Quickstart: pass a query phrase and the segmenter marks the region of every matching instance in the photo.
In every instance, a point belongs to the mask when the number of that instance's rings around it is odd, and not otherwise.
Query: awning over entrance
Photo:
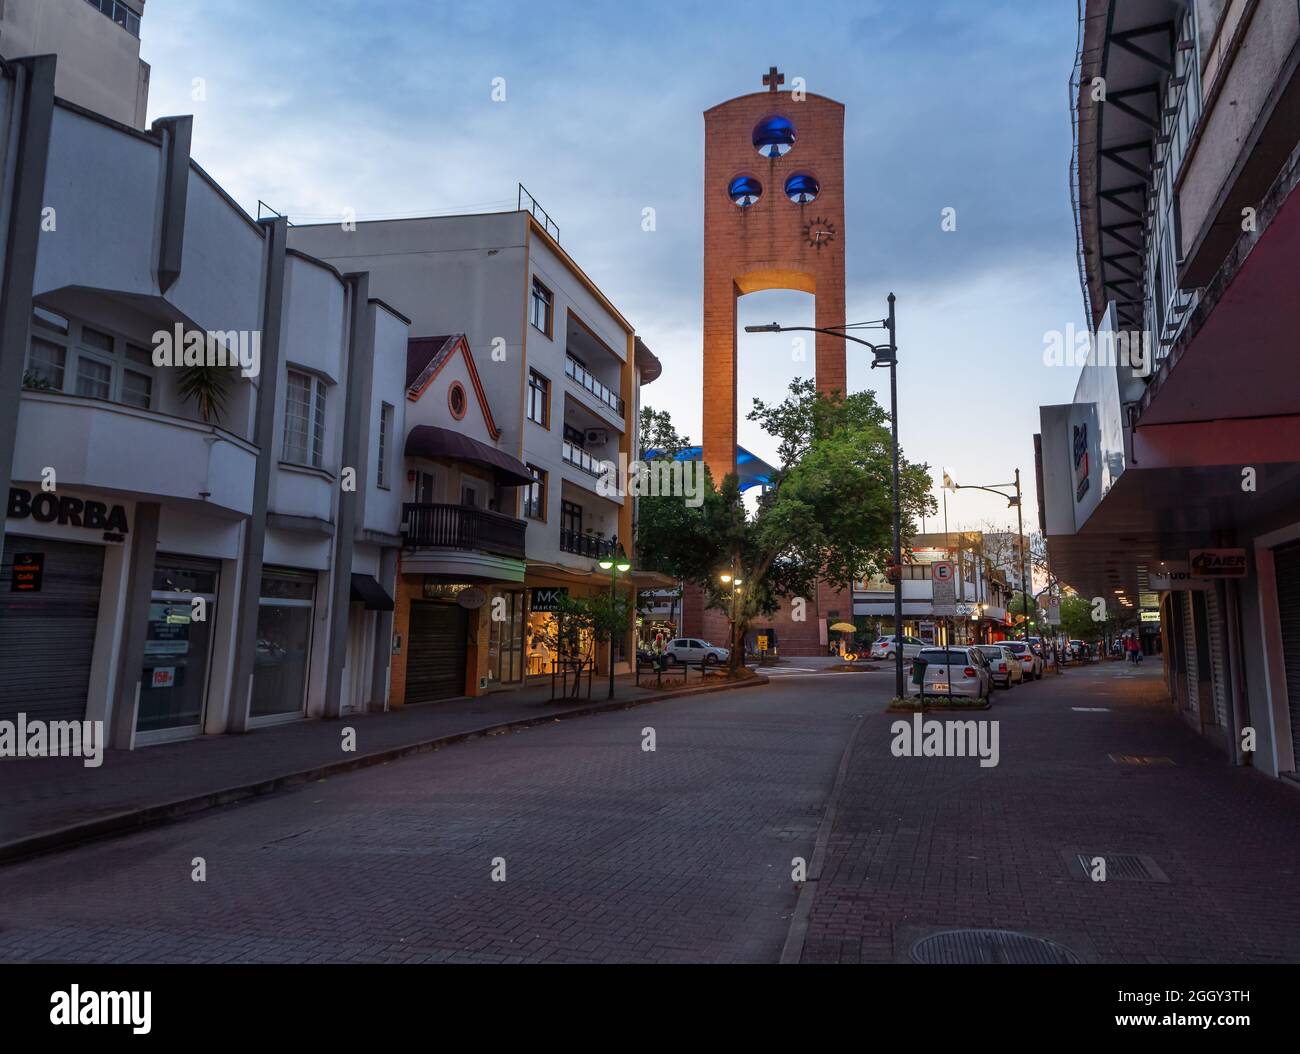
[[[498,486],[520,486],[532,483],[532,477],[526,466],[516,458],[461,433],[437,426],[420,425],[413,428],[407,437],[404,454],[409,457],[444,458],[476,464],[492,471]]]
[[[350,599],[354,602],[362,602],[367,610],[394,611],[394,601],[373,576],[360,573],[352,573]]]

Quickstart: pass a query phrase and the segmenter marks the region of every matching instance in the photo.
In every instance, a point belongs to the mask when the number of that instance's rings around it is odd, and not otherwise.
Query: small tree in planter
[[[635,602],[625,595],[611,596],[606,590],[590,596],[581,597],[565,594],[560,596],[551,628],[536,635],[555,653],[558,664],[563,671],[571,664],[576,665],[573,695],[567,692],[567,673],[564,697],[576,697],[583,667],[594,660],[596,646],[604,644],[629,629]]]

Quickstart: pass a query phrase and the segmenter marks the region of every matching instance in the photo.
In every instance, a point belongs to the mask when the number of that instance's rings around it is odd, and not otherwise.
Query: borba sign
[[[152,360],[155,367],[186,367],[199,366],[238,367],[243,377],[256,377],[260,371],[260,331],[210,331],[188,330],[178,322],[172,330],[158,330],[152,336],[154,346]]]

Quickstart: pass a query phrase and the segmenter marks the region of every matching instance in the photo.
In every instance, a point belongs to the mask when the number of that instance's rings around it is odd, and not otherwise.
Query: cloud
[[[740,8],[671,1],[647,5],[544,3],[315,0],[234,0],[225,4],[150,4],[143,26],[143,56],[153,64],[151,115],[195,112],[195,157],[251,212],[260,200],[302,222],[333,218],[352,207],[360,218],[513,208],[522,182],[560,226],[562,242],[639,330],[666,366],[645,399],[667,409],[698,439],[701,370],[702,110],[760,86],[760,77],[772,63],[846,105],[848,321],[880,317],[890,288],[900,294],[904,434],[909,455],[942,465],[980,433],[999,459],[1032,470],[1030,436],[1037,426],[1037,404],[1067,399],[1074,379],[1047,373],[1029,360],[1041,355],[1041,331],[1080,316],[1067,183],[1070,132],[1065,88],[1076,38],[1074,5],[954,0],[917,4],[865,0],[800,7],[756,0]],[[754,378],[753,394],[779,399],[785,370]],[[953,410],[923,416],[935,388],[962,393]],[[956,208],[957,231],[940,230],[941,209]],[[873,386],[883,375],[851,368],[850,379]],[[194,77],[207,79],[207,101],[192,100]],[[490,99],[496,77],[505,78],[506,102]],[[642,230],[642,209],[655,209],[656,231]]]

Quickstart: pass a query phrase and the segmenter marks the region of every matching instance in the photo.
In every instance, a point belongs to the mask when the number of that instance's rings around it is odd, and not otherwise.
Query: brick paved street
[[[491,737],[340,777],[165,828],[0,869],[0,959],[122,961],[481,960],[774,960],[780,952],[797,892],[790,879],[790,858],[808,854],[845,743],[864,707],[855,691],[776,690],[775,686],[675,701]],[[206,858],[207,883],[191,882],[191,859]],[[494,857],[506,859],[506,883],[489,880]],[[657,751],[641,751],[641,729],[656,729]],[[844,675],[858,685],[874,679],[869,675]]]
[[[1084,669],[1002,694],[988,715],[1000,721],[1000,765],[982,769],[974,758],[893,758],[884,703],[893,685],[885,674],[790,673],[768,687],[679,700],[481,739],[317,783],[164,828],[0,868],[0,959],[48,961],[776,961],[799,894],[788,873],[792,856],[810,856],[844,746],[864,713],[809,923],[802,961],[900,961],[916,938],[939,928],[1005,927],[1056,939],[1085,961],[1268,961],[1300,959],[1300,792],[1228,765],[1159,703],[1159,667],[1151,662],[1138,671],[1120,664]],[[1170,881],[1091,883],[1071,877],[1064,852],[1148,854]],[[1120,767],[1110,753],[1167,756],[1174,766]],[[656,729],[657,751],[641,751],[641,729]],[[206,860],[207,882],[191,881],[192,859]],[[495,857],[505,859],[506,882],[490,881]]]
[[[0,850],[28,839],[121,815],[252,786],[336,764],[414,748],[437,739],[509,723],[544,722],[608,706],[605,684],[597,683],[588,696],[575,701],[553,700],[551,684],[543,683],[520,690],[444,701],[435,706],[413,706],[385,713],[346,714],[340,721],[303,720],[235,736],[209,736],[132,751],[108,750],[101,767],[86,768],[81,758],[5,758],[0,766]],[[647,675],[639,688],[629,676],[617,678],[615,702],[643,702],[653,696],[656,679]],[[343,728],[355,730],[355,752],[346,755],[341,749]],[[699,689],[698,673],[685,684],[671,678],[670,688]]]
[[[1178,722],[1161,698],[1160,665],[1150,661],[1137,669],[1122,663],[1069,670],[1062,678],[1001,694],[993,715],[1000,720],[1000,765],[982,770],[973,759],[891,757],[888,717],[873,716],[858,738],[803,953],[804,962],[904,961],[914,940],[934,930],[961,927],[1004,928],[1056,939],[1084,960],[1119,962],[1263,962],[1300,960],[1300,789],[1229,766],[1222,755]],[[1148,854],[1169,883],[1114,880],[1099,883],[1072,878],[1063,855],[1067,852]],[[1110,753],[1169,757],[1174,766],[1120,766],[1109,758]],[[1108,712],[1079,712],[1072,707],[1108,707]]]

